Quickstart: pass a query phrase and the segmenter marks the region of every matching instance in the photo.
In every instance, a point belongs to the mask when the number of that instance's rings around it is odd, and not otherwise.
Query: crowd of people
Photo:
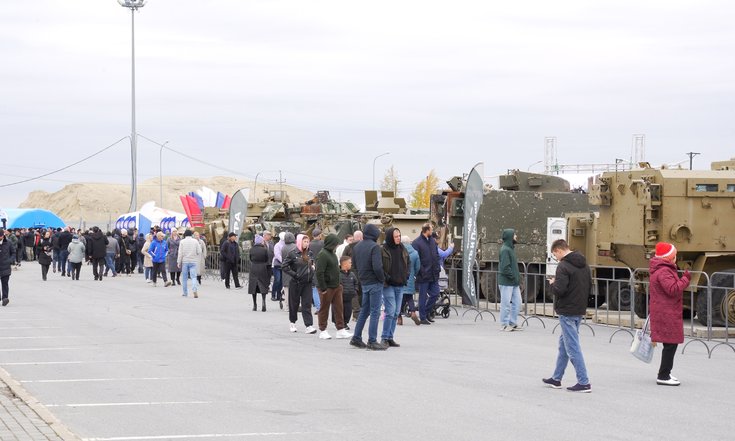
[[[382,245],[377,242],[381,232],[376,225],[368,224],[362,230],[346,235],[342,243],[334,233],[324,237],[317,227],[309,235],[280,232],[276,244],[270,231],[256,235],[248,251],[249,269],[248,292],[252,297],[253,311],[257,311],[260,295],[261,311],[266,312],[266,294],[283,309],[285,299],[288,308],[289,332],[297,332],[299,311],[307,334],[319,334],[320,339],[332,339],[328,329],[330,316],[338,339],[348,339],[351,346],[377,351],[401,345],[395,340],[396,327],[403,324],[403,312],[417,325],[431,325],[434,321],[432,311],[440,293],[439,283],[443,260],[454,251],[439,248],[431,223],[425,223],[418,237],[412,240],[396,228],[386,228]],[[83,232],[67,227],[63,229],[0,231],[0,279],[2,283],[2,306],[8,305],[9,280],[12,265],[20,266],[22,261],[39,261],[43,281],[48,279],[49,268],[63,277],[79,280],[82,264],[86,261],[91,265],[94,280],[101,281],[106,277],[130,276],[137,269],[153,287],[162,278],[165,286],[181,285],[184,297],[191,292],[197,299],[208,247],[197,231],[183,230],[183,240],[175,229],[167,236],[156,227],[147,234],[117,230],[104,234],[97,226]],[[566,366],[571,362],[576,371],[577,383],[567,389],[574,392],[591,392],[591,387],[579,340],[579,331],[592,287],[591,271],[583,255],[571,249],[561,238],[551,245],[551,253],[558,262],[556,274],[549,282],[561,328],[556,366],[552,376],[542,381],[551,388],[560,388]],[[664,344],[657,384],[677,387],[680,383],[671,373],[676,346],[684,341],[681,312],[682,294],[691,281],[688,271],[680,278],[677,273],[675,246],[660,242],[650,263],[650,318],[652,341]],[[502,231],[502,245],[498,270],[498,283],[501,295],[500,315],[502,332],[520,331],[517,320],[520,306],[520,276],[514,247],[518,240],[513,228]],[[243,288],[239,280],[241,249],[236,233],[229,233],[219,245],[220,277],[229,290],[231,277],[236,289]],[[377,333],[382,315],[383,323],[380,342]],[[363,330],[368,325],[367,342],[363,341]],[[314,327],[313,306],[317,316],[317,328]],[[353,330],[348,326],[354,316],[356,322]],[[418,306],[413,302],[418,291]]]

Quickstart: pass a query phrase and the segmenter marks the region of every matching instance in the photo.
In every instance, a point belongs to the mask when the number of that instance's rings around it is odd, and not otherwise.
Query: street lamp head
[[[118,0],[118,2],[121,6],[129,8],[133,10],[137,10],[137,9],[142,7],[146,4],[147,0]]]

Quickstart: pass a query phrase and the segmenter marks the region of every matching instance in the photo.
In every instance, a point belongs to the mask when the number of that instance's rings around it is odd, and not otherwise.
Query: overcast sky
[[[631,156],[632,134],[646,134],[646,159],[655,164],[683,161],[689,151],[701,152],[694,165],[705,169],[711,161],[735,157],[735,3],[731,1],[487,1],[376,0],[365,3],[345,0],[152,0],[136,14],[137,133],[226,169],[219,169],[164,151],[163,175],[259,177],[259,181],[275,181],[280,168],[287,183],[310,189],[329,189],[333,195],[362,202],[360,190],[371,187],[373,157],[386,151],[391,154],[377,160],[377,181],[391,164],[397,169],[403,191],[408,192],[433,168],[442,180],[468,172],[476,162],[484,162],[486,177],[514,168],[542,171],[545,136],[557,136],[558,163],[606,163]],[[87,157],[131,133],[131,13],[113,0],[38,0],[4,3],[0,12],[0,130],[4,160],[0,169],[0,185],[47,173]],[[16,207],[32,189],[54,191],[71,182],[130,182],[130,148],[128,140],[68,170],[33,182],[0,188],[0,207]],[[139,139],[139,181],[159,175],[159,146]]]

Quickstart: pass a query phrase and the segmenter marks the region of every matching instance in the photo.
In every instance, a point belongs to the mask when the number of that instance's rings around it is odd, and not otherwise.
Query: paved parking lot
[[[655,386],[658,357],[648,366],[628,355],[629,337],[619,334],[609,343],[614,328],[594,325],[595,336],[585,327],[581,334],[593,392],[580,395],[542,387],[541,378],[552,374],[557,342],[553,319],[531,320],[524,332],[502,333],[489,315],[475,323],[473,315],[453,316],[430,326],[405,325],[397,330],[395,339],[403,345],[381,353],[352,349],[345,340],[321,341],[314,335],[288,333],[287,313],[269,301],[267,313],[251,311],[251,297],[243,290],[226,290],[216,281],[206,281],[199,299],[181,297],[180,287],[149,287],[139,275],[95,282],[86,266],[78,283],[51,273],[48,282],[40,281],[40,267],[28,262],[11,276],[11,303],[0,311],[0,366],[34,399],[80,439],[92,441],[247,439],[318,440],[407,439],[433,440],[530,439],[557,440],[605,439],[732,440],[735,352],[728,350],[717,351],[710,360],[702,345],[690,345],[684,354],[677,354],[674,373],[682,382],[681,388]],[[571,365],[563,384],[575,383]]]

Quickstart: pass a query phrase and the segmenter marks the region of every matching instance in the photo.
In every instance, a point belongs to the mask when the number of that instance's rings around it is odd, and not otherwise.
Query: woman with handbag
[[[680,385],[679,380],[670,375],[672,368],[677,346],[684,342],[682,313],[683,309],[683,292],[689,285],[691,278],[689,271],[685,271],[682,277],[678,277],[678,268],[675,263],[677,251],[674,245],[660,241],[655,247],[655,257],[651,258],[649,266],[650,278],[650,316],[651,340],[663,344],[661,363],[657,380],[657,385],[674,386]]]
[[[43,239],[39,243],[36,248],[36,256],[38,257],[38,261],[41,266],[42,272],[42,280],[46,282],[49,268],[52,262],[53,251],[52,250],[51,235],[50,231],[46,231]]]

